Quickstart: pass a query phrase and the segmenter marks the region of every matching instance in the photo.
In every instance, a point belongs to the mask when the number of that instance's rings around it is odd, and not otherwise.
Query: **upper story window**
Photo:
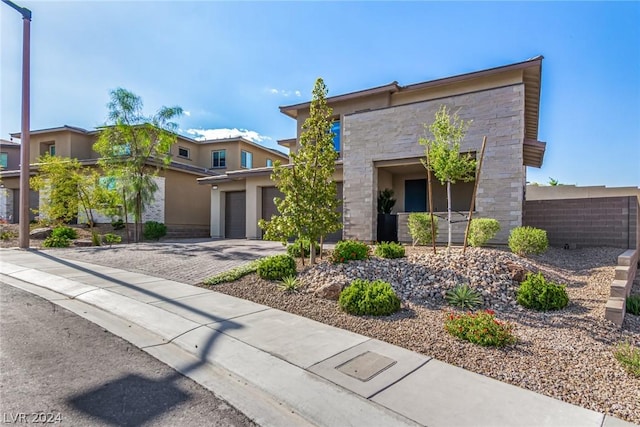
[[[131,147],[129,143],[118,145],[113,146],[113,155],[118,156],[127,156],[131,155]]]
[[[341,129],[340,122],[341,121],[337,120],[331,124],[331,131],[334,135],[333,140],[334,147],[337,152],[341,152],[341,138],[340,140],[341,133]]]
[[[241,153],[241,167],[250,169],[251,167],[252,169],[252,153],[247,151],[242,150]]]
[[[55,156],[56,152],[56,148],[55,144],[52,144],[48,146],[48,149],[49,155],[54,156]]]
[[[8,166],[8,153],[3,152],[1,153],[0,154],[0,167],[4,169],[6,169]]]
[[[273,160],[268,158],[266,160],[266,166],[268,167],[272,167],[273,165]]]
[[[180,157],[189,159],[190,157],[190,151],[188,148],[180,147],[178,149],[178,156]]]
[[[225,168],[226,166],[226,150],[218,150],[216,151],[212,151],[212,168]]]

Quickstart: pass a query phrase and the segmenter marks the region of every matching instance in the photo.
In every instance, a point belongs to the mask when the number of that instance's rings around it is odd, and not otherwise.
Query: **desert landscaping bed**
[[[442,247],[436,256],[427,248],[407,248],[407,257],[394,260],[372,259],[334,265],[324,261],[312,268],[300,268],[299,278],[303,286],[297,293],[284,293],[276,283],[262,280],[254,273],[234,282],[212,286],[214,290],[269,306],[403,347],[505,382],[636,423],[640,423],[640,380],[626,372],[612,355],[617,342],[626,341],[640,347],[640,317],[627,314],[622,330],[604,319],[604,309],[618,256],[624,250],[613,248],[590,248],[571,250],[551,248],[543,255],[524,259],[499,249],[471,249],[463,256],[460,249],[453,248],[449,253]],[[458,283],[469,283],[483,294],[486,308],[494,309],[497,319],[512,321],[518,343],[501,349],[479,346],[453,338],[442,328],[445,315],[452,310],[443,299],[445,291]],[[335,301],[316,296],[318,289],[333,283],[344,284],[355,278],[388,280],[403,301],[402,311],[387,317],[352,316],[341,311]],[[521,270],[543,273],[547,279],[566,284],[571,303],[563,310],[543,313],[524,309],[515,303],[515,293],[518,283],[511,278]],[[636,279],[634,292],[640,292]]]

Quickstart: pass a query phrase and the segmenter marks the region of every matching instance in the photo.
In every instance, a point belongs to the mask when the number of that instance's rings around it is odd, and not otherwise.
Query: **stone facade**
[[[12,189],[6,188],[0,188],[0,221],[12,222],[13,218],[14,202],[14,193]]]
[[[417,142],[425,133],[424,124],[433,121],[437,109],[444,104],[465,120],[473,120],[460,150],[480,152],[483,136],[487,135],[487,145],[476,200],[476,217],[489,217],[497,219],[501,224],[501,230],[494,241],[498,243],[506,243],[510,229],[521,225],[526,170],[523,165],[524,113],[525,94],[523,84],[515,84],[507,86],[432,100],[345,115],[343,119],[344,203],[344,237],[368,241],[376,240],[376,207],[378,188],[378,169],[374,162],[424,156],[424,147]]]

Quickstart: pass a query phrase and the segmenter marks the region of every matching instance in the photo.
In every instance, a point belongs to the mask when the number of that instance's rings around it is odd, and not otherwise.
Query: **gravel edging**
[[[617,257],[624,250],[615,248],[587,248],[567,251],[553,248],[543,255],[524,259],[498,249],[471,249],[465,258],[454,250],[448,255],[443,247],[435,257],[424,248],[408,248],[407,259],[387,261],[375,259],[336,266],[325,263],[299,274],[306,286],[297,293],[283,293],[275,283],[261,280],[254,273],[235,282],[212,286],[213,290],[252,301],[400,346],[478,373],[561,400],[636,423],[640,423],[640,379],[630,376],[613,357],[615,343],[626,340],[640,347],[640,316],[627,315],[621,330],[604,318],[604,307],[607,299]],[[451,309],[437,296],[462,278],[484,292],[486,304],[496,311],[496,317],[513,322],[518,343],[503,349],[487,348],[458,340],[447,333],[443,327],[444,315]],[[312,292],[328,278],[339,281],[347,279],[354,274],[367,278],[386,278],[403,300],[403,309],[394,315],[380,318],[348,315],[339,309],[336,302],[315,297]],[[523,309],[512,302],[515,285],[505,275],[504,262],[515,262],[530,271],[540,271],[548,278],[567,285],[570,303],[565,309],[556,312],[540,313]],[[633,292],[640,292],[640,284],[636,278]]]

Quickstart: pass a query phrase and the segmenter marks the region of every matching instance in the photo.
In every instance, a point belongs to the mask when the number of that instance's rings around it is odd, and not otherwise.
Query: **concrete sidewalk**
[[[0,280],[38,295],[90,320],[133,344],[208,388],[262,426],[308,425],[329,426],[392,426],[415,425],[438,426],[620,426],[632,424],[482,376],[399,347],[251,302],[186,284],[120,269],[64,259],[37,251],[0,250]]]

